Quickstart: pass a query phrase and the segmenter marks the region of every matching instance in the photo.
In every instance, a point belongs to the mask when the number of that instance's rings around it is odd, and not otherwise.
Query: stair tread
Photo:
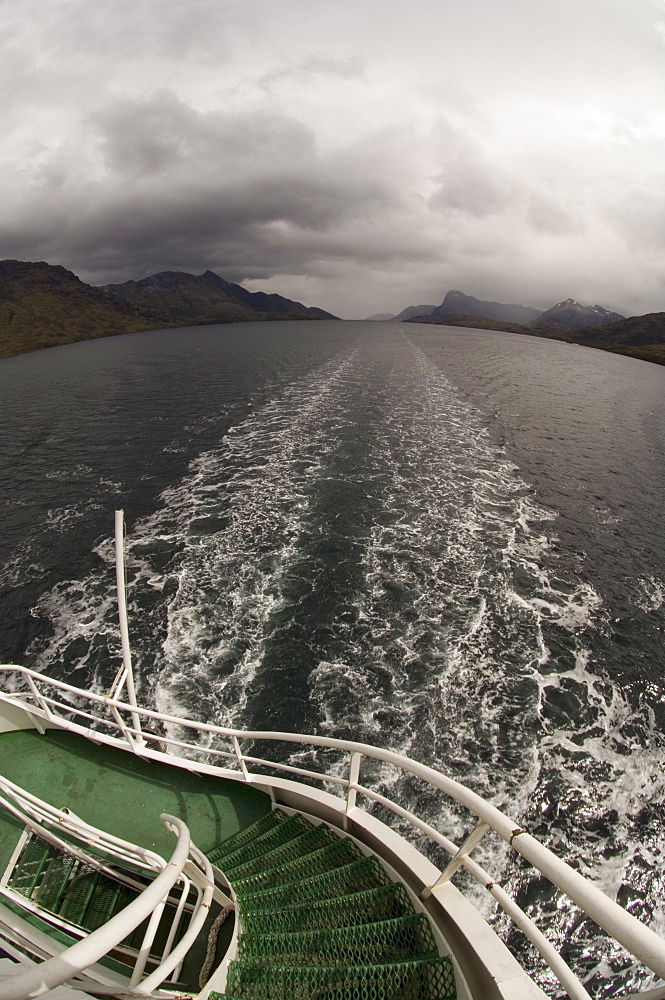
[[[51,857],[43,872],[42,878],[33,892],[32,898],[44,908],[52,912],[58,912],[58,904],[77,862],[73,856],[58,852]]]
[[[30,897],[41,874],[52,849],[47,842],[33,834],[26,842],[12,873],[8,883],[10,887],[24,895]]]
[[[265,909],[275,905],[282,906],[319,898],[327,888],[337,889],[349,883],[360,888],[370,888],[388,881],[386,873],[373,858],[364,858],[286,886],[272,887],[250,893],[245,893],[236,889],[236,893],[241,903],[241,907]]]
[[[265,996],[273,1000],[289,1000],[293,998],[322,997],[324,991],[330,990],[337,1000],[393,1000],[396,996],[403,1000],[456,1000],[454,972],[450,958],[436,955],[428,955],[413,960],[369,965],[307,967],[237,962],[229,963],[229,990],[248,1000],[262,1000]]]
[[[264,857],[265,853],[284,843],[289,842],[299,836],[300,832],[306,832],[313,826],[297,814],[278,822],[257,836],[242,844],[231,852],[220,853],[221,845],[208,853],[209,860],[224,869],[236,867],[240,864]]]
[[[283,907],[277,912],[272,908],[243,912],[243,926],[250,930],[267,932],[317,929],[340,925],[350,919],[356,924],[362,922],[357,916],[364,914],[372,918],[372,922],[382,915],[387,918],[414,912],[412,905],[403,887],[395,882],[349,894],[298,903]]]
[[[99,881],[99,872],[95,869],[85,866],[79,866],[58,909],[59,915],[73,923],[82,925],[85,913],[94,893]]]
[[[385,921],[340,927],[271,934],[242,933],[239,938],[238,959],[251,962],[278,962],[283,965],[323,966],[345,964],[382,964],[406,960],[436,953],[436,946],[429,922],[424,915],[415,913]]]
[[[439,956],[428,917],[415,911],[404,886],[392,882],[374,856],[364,856],[350,838],[342,837],[300,818],[290,817],[256,823],[254,837],[243,831],[241,843],[232,838],[209,853],[211,860],[223,870],[238,899],[241,932],[238,939],[238,957],[229,965],[226,994],[211,993],[212,1000],[315,1000],[330,995],[339,1000],[455,1000],[457,995],[451,958]]]
[[[261,856],[235,866],[224,865],[224,870],[226,877],[233,880],[270,870],[299,856],[310,848],[315,850],[315,845],[322,846],[326,843],[331,843],[338,838],[322,825],[308,830],[303,830],[300,834],[284,843],[278,845]]]
[[[354,860],[364,857],[352,842],[337,838],[335,842],[305,853],[283,864],[241,879],[236,879],[232,875],[228,876],[236,892],[250,890],[254,886],[258,889],[270,886],[286,886],[328,870],[334,870]]]
[[[244,844],[258,837],[262,833],[283,821],[285,814],[277,809],[266,814],[249,826],[244,828],[218,844],[209,852],[209,856],[219,852],[219,856],[225,856],[239,848]]]

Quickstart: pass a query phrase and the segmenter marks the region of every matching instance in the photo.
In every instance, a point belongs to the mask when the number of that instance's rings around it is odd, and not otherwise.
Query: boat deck
[[[93,742],[76,734],[50,729],[43,736],[34,730],[0,732],[0,774],[57,808],[66,807],[90,824],[168,858],[175,847],[175,837],[165,829],[158,816],[164,812],[180,817],[189,827],[193,842],[205,852],[257,820],[271,809],[271,800],[267,794],[240,782],[196,773],[185,769],[138,758],[127,752]],[[19,825],[0,810],[0,874],[4,871],[16,843]]]

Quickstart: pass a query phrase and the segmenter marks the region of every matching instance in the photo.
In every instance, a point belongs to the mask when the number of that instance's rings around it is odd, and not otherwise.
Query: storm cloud
[[[312,0],[191,2],[180,9],[162,0],[101,6],[85,0],[6,0],[0,7],[0,85],[4,140],[0,160],[0,256],[63,263],[91,283],[136,279],[163,269],[215,270],[230,280],[288,295],[351,317],[439,299],[453,286],[478,296],[547,307],[568,295],[629,314],[665,308],[665,120],[661,108],[665,84],[665,4],[651,0],[561,0],[556,4],[419,1],[406,8],[392,0]]]

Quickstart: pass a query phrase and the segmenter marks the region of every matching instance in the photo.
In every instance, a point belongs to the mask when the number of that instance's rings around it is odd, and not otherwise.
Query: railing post
[[[436,881],[430,888],[432,892],[448,881],[457,870],[463,863],[465,858],[472,852],[490,826],[483,821],[479,821],[474,828],[471,833],[460,847],[455,855]]]
[[[250,781],[249,775],[240,747],[237,737],[233,736],[232,739],[234,750],[244,777],[245,781]]]
[[[122,510],[115,510],[115,545],[117,596],[119,621],[124,669],[126,673],[127,700],[132,707],[137,708],[128,629],[125,580],[124,549],[124,514]],[[140,716],[137,712],[131,712],[133,727],[137,732],[137,741],[142,744]]]
[[[52,720],[53,716],[47,702],[42,698],[36,685],[30,675],[26,675],[27,682],[38,704],[44,712],[48,720]]]
[[[150,951],[163,913],[166,902],[166,896],[155,908],[152,913],[149,920],[130,981],[130,987],[133,988],[138,985],[144,973],[146,964],[150,955]]]
[[[351,752],[349,756],[349,770],[344,821],[344,829],[348,831],[349,823],[349,815],[351,810],[355,808],[357,791],[356,786],[359,780],[360,766],[362,754],[358,752]]]
[[[122,735],[133,751],[135,748],[136,744],[133,736],[125,724],[117,708],[113,703],[109,701],[108,706],[114,719],[116,724]],[[138,740],[142,743],[144,742],[140,736]]]

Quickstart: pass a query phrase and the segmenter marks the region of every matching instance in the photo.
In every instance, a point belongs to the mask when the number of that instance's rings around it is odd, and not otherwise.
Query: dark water
[[[128,559],[132,637],[143,697],[159,708],[246,728],[287,729],[354,737],[396,749],[447,771],[488,797],[662,931],[664,800],[663,700],[665,368],[549,341],[483,331],[359,323],[272,323],[147,333],[45,351],[0,362],[2,505],[0,658],[105,689],[118,665],[112,566],[112,509],[124,506],[130,535]],[[587,956],[595,932],[523,874],[490,842],[479,859],[495,866],[593,984],[594,962]],[[424,790],[384,771],[386,791],[461,837],[466,823]],[[645,983],[618,951],[601,943],[601,959],[617,973],[617,987]]]

